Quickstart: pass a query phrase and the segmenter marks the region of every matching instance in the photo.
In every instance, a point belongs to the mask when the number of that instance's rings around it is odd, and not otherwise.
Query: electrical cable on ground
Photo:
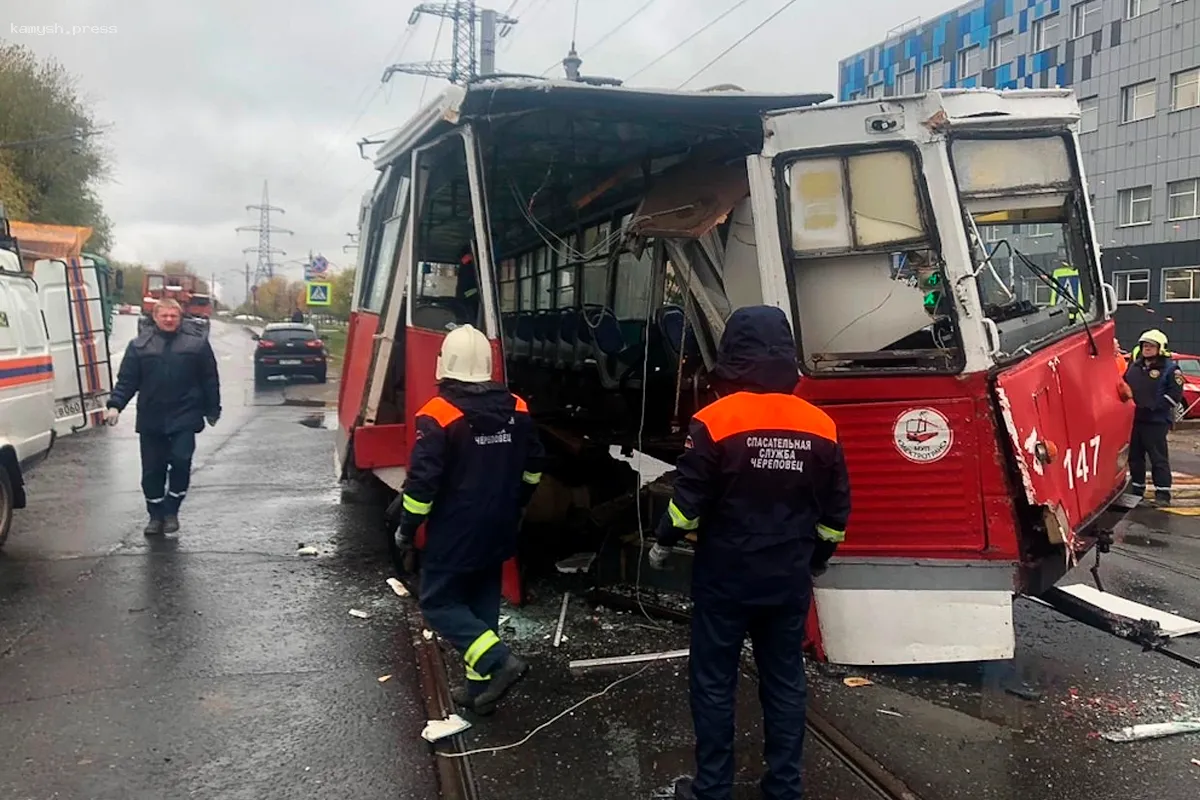
[[[629,82],[636,77],[660,62],[705,32],[742,6],[751,0],[740,0],[718,16],[666,51],[627,77],[625,83]]]
[[[682,89],[689,83],[719,61],[772,21],[797,2],[797,0],[788,0],[780,8],[728,47],[691,76],[675,88]]]
[[[657,659],[647,663],[636,672],[618,679],[609,684],[603,689],[584,698],[535,728],[522,739],[512,743],[500,746],[483,748],[455,753],[437,751],[438,755],[447,758],[462,758],[476,755],[501,752],[519,747],[531,740],[535,735],[576,710],[591,701],[607,695],[612,689],[643,674],[654,664],[658,663],[663,659]]]

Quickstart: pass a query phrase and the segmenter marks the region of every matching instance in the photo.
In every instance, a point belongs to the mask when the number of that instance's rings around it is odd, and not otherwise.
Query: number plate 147
[[[1066,449],[1063,465],[1067,473],[1069,488],[1074,489],[1077,483],[1087,483],[1098,471],[1098,460],[1101,441],[1101,435],[1097,434],[1085,443],[1081,444],[1077,450],[1070,448]]]

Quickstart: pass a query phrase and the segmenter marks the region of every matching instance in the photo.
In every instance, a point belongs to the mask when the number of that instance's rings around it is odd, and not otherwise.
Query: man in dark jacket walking
[[[144,531],[147,537],[179,531],[178,513],[189,486],[191,463],[195,448],[195,436],[206,424],[215,425],[221,414],[219,378],[216,358],[204,333],[182,328],[182,308],[175,300],[167,298],[158,302],[153,313],[154,326],[148,326],[127,347],[106,411],[106,422],[114,426],[127,404],[138,394],[136,429],[140,436],[143,490],[150,519]]]
[[[471,325],[455,328],[444,340],[435,371],[440,393],[417,412],[415,440],[403,493],[388,514],[400,513],[394,540],[403,560],[412,552],[418,527],[427,522],[419,597],[420,608],[429,625],[457,648],[464,660],[467,686],[452,692],[455,703],[482,715],[490,714],[504,694],[523,677],[529,666],[507,648],[498,635],[503,563],[515,555],[522,513],[541,479],[543,451],[525,401],[492,382],[492,352],[489,340]]]
[[[1146,491],[1146,460],[1150,461],[1155,490],[1154,505],[1165,506],[1171,505],[1172,472],[1170,467],[1167,436],[1176,419],[1176,411],[1182,405],[1184,379],[1176,362],[1169,356],[1167,335],[1156,329],[1143,333],[1131,361],[1124,374],[1124,381],[1129,387],[1136,407],[1128,456],[1131,485],[1129,492],[1140,499]]]
[[[799,377],[794,340],[786,316],[778,307],[756,306],[734,311],[721,338],[714,375],[721,398],[694,414],[676,472],[673,497],[657,529],[649,565],[661,570],[674,545],[690,531],[697,533],[692,583],[693,608],[690,666],[690,693],[696,744],[697,777],[674,785],[677,799],[730,800],[734,775],[734,710],[738,670],[744,639],[749,634],[759,675],[764,718],[766,774],[760,787],[766,800],[800,800],[806,688],[802,648],[814,574],[821,573],[843,538],[850,510],[849,482],[835,423],[824,412],[793,394]]]

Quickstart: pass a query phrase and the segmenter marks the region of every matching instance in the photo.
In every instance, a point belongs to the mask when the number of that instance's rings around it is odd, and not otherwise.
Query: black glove
[[[810,572],[813,578],[821,577],[827,570],[828,566],[828,562],[824,561],[817,563],[812,563],[810,566]]]

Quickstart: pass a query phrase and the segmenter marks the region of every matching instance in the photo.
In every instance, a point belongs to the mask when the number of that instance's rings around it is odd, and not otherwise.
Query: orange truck
[[[191,275],[172,275],[156,272],[146,272],[143,277],[142,302],[142,311],[145,316],[150,317],[159,300],[168,297],[177,300],[183,308],[185,317],[210,320],[212,313],[212,302],[207,290],[201,291],[203,287],[199,279]]]

